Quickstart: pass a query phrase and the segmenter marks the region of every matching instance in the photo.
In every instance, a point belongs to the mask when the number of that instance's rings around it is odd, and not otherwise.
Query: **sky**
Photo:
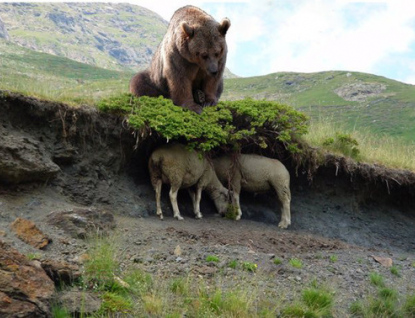
[[[364,72],[383,76],[406,83],[415,84],[415,0],[381,0],[377,1],[339,0],[267,0],[243,1],[212,0],[208,1],[154,0],[130,0],[129,3],[140,5],[157,13],[169,21],[175,10],[187,4],[198,6],[219,21],[226,16],[232,21],[227,35],[228,51],[227,67],[235,74],[241,76],[255,76],[284,71],[295,72],[315,72],[333,70],[342,70]]]
[[[169,22],[175,10],[185,5],[191,4],[199,7],[219,21],[225,17],[231,19],[231,26],[227,34],[228,52],[227,67],[236,75],[245,77],[264,75],[275,72],[316,72],[334,70],[343,70],[369,73],[387,77],[406,83],[415,84],[415,0],[238,0],[125,0],[125,2],[145,7],[157,13]],[[90,2],[121,2],[112,0],[95,1]],[[52,3],[57,0],[47,0]]]

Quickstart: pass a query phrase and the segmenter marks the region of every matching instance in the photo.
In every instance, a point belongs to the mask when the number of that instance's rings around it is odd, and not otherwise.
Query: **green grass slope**
[[[70,59],[56,56],[27,49],[7,41],[0,39],[0,89],[4,89],[22,92],[27,94],[59,101],[86,103],[92,103],[98,99],[116,93],[127,92],[129,80],[133,73],[109,70],[74,61]]]
[[[341,133],[344,129],[370,132],[372,134],[390,136],[415,145],[415,86],[402,83],[385,78],[369,74],[339,71],[306,74],[296,73],[277,73],[259,77],[226,79],[222,100],[233,100],[248,97],[272,100],[289,105],[310,115],[315,123],[324,122],[334,123]],[[59,101],[82,103],[92,103],[104,97],[128,92],[128,84],[133,71],[114,71],[96,67],[64,58],[24,48],[0,38],[0,89],[7,89]]]
[[[167,29],[167,22],[154,12],[139,6],[122,3],[118,4],[112,3],[0,3],[0,17],[8,33],[11,42],[41,52],[49,53],[92,65],[115,70],[137,70],[146,66],[150,61],[153,54]]]
[[[331,71],[316,73],[276,73],[258,77],[230,79],[226,80],[224,93],[222,98],[232,100],[247,97],[272,100],[288,104],[307,113],[313,118],[321,118],[346,125],[350,129],[368,129],[374,133],[381,133],[401,138],[410,142],[415,142],[415,86],[388,79],[383,77],[362,73],[342,71]]]

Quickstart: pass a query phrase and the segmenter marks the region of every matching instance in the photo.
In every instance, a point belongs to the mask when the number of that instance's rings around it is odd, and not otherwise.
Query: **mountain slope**
[[[122,72],[113,70],[109,70],[86,64],[74,61],[70,59],[49,54],[34,51],[12,43],[0,38],[0,88],[10,90],[22,92],[27,94],[55,100],[93,103],[96,100],[104,96],[128,91],[128,86],[129,80],[133,74],[132,72]]]
[[[357,130],[367,129],[372,132],[398,137],[411,143],[415,142],[415,86],[402,83],[375,75],[342,71],[333,71],[307,74],[295,73],[277,73],[258,77],[225,79],[225,88],[221,99],[240,99],[246,97],[274,100],[293,106],[313,117],[341,124]],[[128,92],[128,84],[133,72],[112,71],[73,61],[69,59],[38,52],[21,47],[3,39],[0,40],[0,89],[10,89],[56,100],[91,103],[103,97],[123,92]]]
[[[395,136],[401,137],[408,141],[415,142],[415,86],[403,83],[378,76],[364,73],[341,71],[332,71],[316,73],[276,73],[258,77],[231,79],[227,79],[223,99],[238,99],[246,97],[273,100],[288,104],[314,117],[318,117],[345,124],[351,128],[356,127],[365,127],[376,133],[384,133]]]
[[[132,69],[137,70],[146,66],[150,61],[153,54],[167,29],[167,22],[155,13],[142,7],[127,4],[99,3],[0,3],[0,18],[3,22],[11,42],[34,50],[69,58],[81,62],[105,68],[119,70]]]

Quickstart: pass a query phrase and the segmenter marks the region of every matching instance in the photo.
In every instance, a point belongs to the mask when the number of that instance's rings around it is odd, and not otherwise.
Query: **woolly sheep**
[[[197,219],[202,218],[200,210],[200,203],[202,190],[206,190],[214,202],[217,209],[220,214],[225,214],[228,204],[228,191],[221,183],[217,177],[211,162],[199,154],[195,151],[190,151],[180,144],[170,144],[157,148],[151,155],[149,161],[149,170],[152,184],[156,194],[157,215],[163,218],[160,202],[162,183],[170,184],[170,190],[169,194],[175,218],[179,220],[183,220],[178,207],[177,200],[177,194],[179,189],[188,188],[193,202],[194,213]]]
[[[241,218],[242,213],[239,200],[241,189],[250,192],[265,192],[274,188],[276,192],[282,207],[282,213],[281,220],[278,226],[281,228],[286,228],[291,224],[290,207],[291,196],[290,187],[290,177],[289,173],[283,164],[278,160],[251,154],[241,154],[234,160],[229,156],[224,156],[214,160],[214,165],[216,173],[218,177],[224,185],[229,185],[228,189],[233,191],[233,202],[236,206],[238,210],[237,221]]]

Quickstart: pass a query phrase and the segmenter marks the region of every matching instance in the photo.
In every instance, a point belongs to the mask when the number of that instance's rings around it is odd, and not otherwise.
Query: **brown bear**
[[[147,96],[156,97],[161,96],[172,99],[174,104],[192,110],[199,114],[202,112],[202,106],[216,105],[223,90],[223,75],[227,54],[227,47],[225,36],[230,26],[230,21],[226,18],[219,23],[205,12],[195,6],[186,6],[177,10],[172,17],[167,32],[157,50],[148,69],[138,73],[130,80],[130,92],[137,96]]]

